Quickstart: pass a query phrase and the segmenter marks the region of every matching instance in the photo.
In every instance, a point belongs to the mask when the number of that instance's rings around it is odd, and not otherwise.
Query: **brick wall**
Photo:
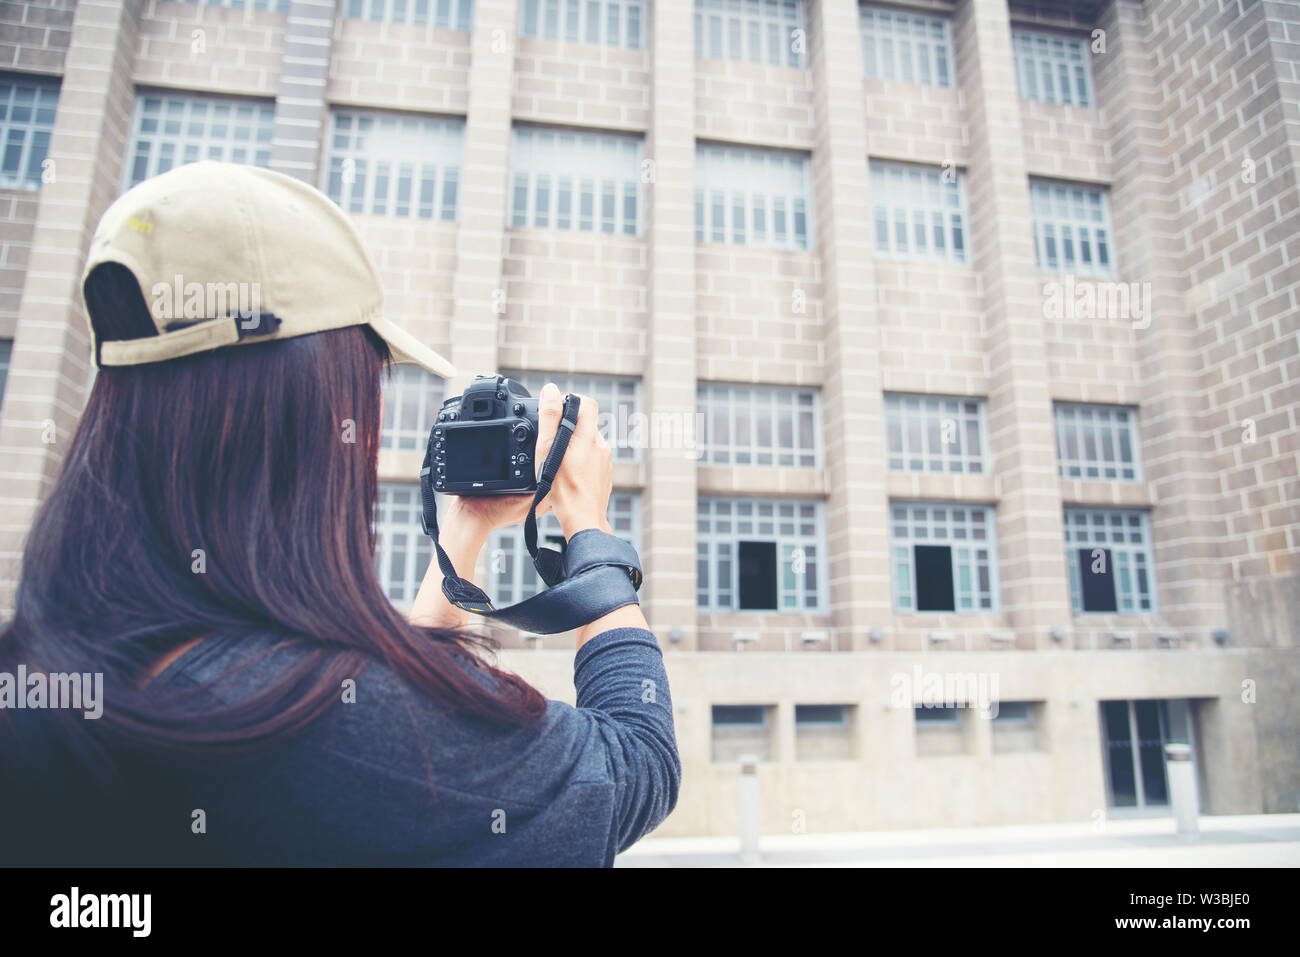
[[[1300,191],[1296,163],[1300,132],[1295,115],[1300,12],[1293,4],[1261,3],[1242,10],[1235,4],[1203,3],[1190,17],[1170,3],[1149,4],[1149,31],[1156,83],[1170,109],[1164,130],[1175,173],[1168,188],[1180,198],[1179,235],[1191,237],[1181,254],[1181,265],[1192,278],[1187,303],[1197,322],[1196,346],[1203,360],[1202,387],[1210,399],[1203,424],[1214,450],[1208,466],[1220,479],[1222,514],[1232,532],[1222,539],[1219,556],[1229,582],[1296,574],[1300,539],[1300,494],[1296,410],[1300,395],[1296,316],[1300,311]]]
[[[701,243],[696,253],[697,376],[705,380],[802,384],[819,384],[822,359],[822,290],[820,258],[814,253],[772,250],[720,243]]]
[[[976,271],[966,266],[877,258],[874,271],[879,304],[881,362],[884,388],[888,391],[902,391],[981,396],[989,391],[988,365],[983,316],[983,300]]]
[[[961,89],[900,83],[865,78],[862,83],[869,156],[938,165],[953,164],[959,168],[966,166],[968,139],[964,96]]]
[[[204,4],[149,0],[144,4],[133,75],[137,85],[266,97],[275,96],[279,75],[286,14],[243,8],[230,8]]]
[[[71,0],[7,0],[0,8],[0,70],[57,75],[62,73],[67,50],[70,42],[75,3]]]
[[[646,341],[646,244],[639,239],[581,232],[520,228],[507,230],[506,253],[503,265],[506,299],[505,312],[501,317],[500,358],[506,367],[642,375]]]
[[[461,31],[338,17],[336,21],[326,97],[331,102],[355,106],[464,114],[467,108],[471,34]]]
[[[809,71],[770,65],[714,59],[698,59],[695,66],[696,86],[695,102],[696,134],[700,139],[742,142],[804,150],[811,148],[813,137],[812,81]]]
[[[516,120],[643,132],[649,119],[649,54],[645,51],[598,45],[531,38],[519,38],[513,73],[512,112]]]

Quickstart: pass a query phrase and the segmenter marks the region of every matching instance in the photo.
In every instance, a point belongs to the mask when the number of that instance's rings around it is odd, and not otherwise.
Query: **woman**
[[[681,773],[663,658],[637,604],[625,606],[577,631],[576,708],[551,700],[482,656],[491,646],[442,595],[438,565],[432,562],[408,619],[386,601],[373,559],[382,376],[396,352],[446,376],[451,365],[381,317],[379,281],[349,220],[319,192],[280,174],[228,164],[198,162],[132,188],[107,211],[93,240],[83,286],[99,374],[56,481],[30,529],[13,620],[0,635],[0,673],[103,674],[102,718],[83,709],[0,709],[0,863],[55,864],[478,865],[611,865],[614,856],[659,824],[675,805]],[[610,451],[596,432],[597,403],[584,397],[575,433],[543,509],[554,511],[567,538],[586,528],[603,528],[611,483]],[[459,571],[468,575],[491,530],[520,522],[531,498],[448,499],[441,540]],[[256,287],[252,309],[191,309],[191,292],[237,282]],[[549,384],[540,396],[538,462],[543,461],[560,420],[561,394]]]

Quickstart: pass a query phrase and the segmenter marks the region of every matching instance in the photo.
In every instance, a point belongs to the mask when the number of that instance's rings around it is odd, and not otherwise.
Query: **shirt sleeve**
[[[621,853],[660,824],[676,806],[682,773],[675,733],[672,704],[662,653],[653,634],[641,628],[620,628],[604,632],[584,644],[575,655],[574,676],[577,709],[590,717],[605,748],[609,770],[614,786],[613,853]]]

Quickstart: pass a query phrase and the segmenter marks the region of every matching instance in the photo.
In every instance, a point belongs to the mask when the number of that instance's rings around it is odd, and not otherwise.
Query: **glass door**
[[[1187,702],[1177,701],[1173,710],[1165,700],[1101,701],[1103,752],[1110,808],[1158,811],[1169,807],[1169,795],[1163,746],[1170,741],[1190,742]],[[1176,731],[1171,731],[1171,709],[1180,719]]]

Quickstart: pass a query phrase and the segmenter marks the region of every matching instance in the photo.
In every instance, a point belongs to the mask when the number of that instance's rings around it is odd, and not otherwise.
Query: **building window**
[[[1113,272],[1110,251],[1110,231],[1108,205],[1104,190],[1090,186],[1031,178],[1030,187],[1034,235],[1038,268],[1049,271],[1081,275],[1108,276]]]
[[[949,25],[945,18],[864,5],[860,9],[860,17],[864,70],[866,76],[872,79],[948,87],[952,86],[950,66],[952,59]]]
[[[198,3],[229,8],[250,8],[258,10],[266,10],[283,13],[288,13],[290,4],[289,0],[181,0],[181,2]]]
[[[510,226],[603,232],[611,234],[640,235],[642,140],[640,136],[517,126],[513,132],[510,163],[511,201],[508,215]]]
[[[703,497],[699,500],[697,527],[697,603],[700,610],[718,612],[741,611],[822,612],[826,603],[824,591],[824,507],[821,502],[715,498]]]
[[[1139,510],[1067,508],[1064,514],[1067,557],[1071,586],[1072,607],[1075,613],[1146,614],[1154,611],[1153,563],[1151,558],[1147,514]]]
[[[1054,412],[1060,477],[1066,478],[1135,481],[1139,479],[1138,446],[1135,409],[1115,406],[1056,403]]]
[[[923,705],[914,707],[914,716],[917,724],[934,725],[959,725],[961,721],[961,713],[958,707],[943,707]]]
[[[723,725],[731,727],[738,727],[761,728],[766,726],[766,715],[768,708],[764,706],[734,705],[713,705],[712,710],[712,718],[714,725]]]
[[[702,418],[701,463],[793,467],[818,467],[820,463],[820,414],[816,390],[700,383],[697,387],[697,407]]]
[[[1041,31],[1012,29],[1013,49],[1020,98],[1056,104],[1090,107],[1093,101],[1087,42],[1082,38]]]
[[[633,462],[640,460],[640,447],[650,438],[638,426],[639,380],[633,377],[552,373],[532,370],[502,373],[524,385],[533,396],[538,396],[546,381],[554,382],[562,393],[573,392],[593,398],[599,407],[598,430],[611,446],[614,461]]]
[[[759,705],[712,705],[711,710],[711,758],[713,762],[734,762],[745,756],[751,756],[760,761],[772,760],[775,752],[773,737],[776,722],[768,719],[772,706]]]
[[[423,452],[427,447],[430,430],[444,398],[443,380],[415,365],[405,363],[392,366],[391,377],[385,379],[383,391],[383,424],[380,448]]]
[[[521,0],[519,36],[640,49],[644,46],[645,5],[642,0]]]
[[[841,727],[847,724],[847,705],[835,705],[817,704],[815,705],[795,705],[795,722],[797,726],[834,726]]]
[[[891,542],[895,609],[899,612],[957,612],[976,613],[997,611],[997,576],[995,514],[992,507],[942,503],[891,504]]]
[[[344,13],[345,18],[425,26],[431,25],[439,28],[466,31],[472,30],[474,15],[474,0],[345,0]]]
[[[4,391],[11,359],[12,345],[12,340],[0,340],[0,409],[3,405]]]
[[[421,519],[422,509],[421,491],[419,485],[380,483],[376,528],[376,564],[379,580],[390,601],[399,606],[409,606],[413,603],[432,555],[432,542],[422,529]]]
[[[522,601],[539,593],[544,587],[525,545],[521,525],[495,531],[491,537],[486,591],[498,607]],[[616,492],[610,496],[607,517],[614,534],[628,542],[639,552],[641,543],[640,497],[636,493]],[[563,553],[566,541],[558,520],[552,512],[538,519],[538,547],[550,547]]]
[[[695,11],[696,57],[741,61],[799,68],[805,65],[806,36],[803,0],[696,0]]]
[[[870,171],[876,253],[880,255],[965,263],[967,259],[966,236],[966,205],[963,173],[957,169],[871,160]]]
[[[992,717],[995,722],[1003,724],[1024,724],[1032,722],[1032,703],[1027,701],[1007,701],[997,703],[997,713]]]
[[[807,155],[780,150],[701,144],[697,146],[695,210],[697,242],[721,242],[804,250],[809,248],[810,224],[810,194],[809,163]]]
[[[170,94],[142,94],[137,100],[133,140],[127,172],[127,188],[180,165],[203,160],[214,160],[267,167],[270,161],[274,114],[273,103],[242,99]]]
[[[46,158],[54,124],[59,95],[58,81],[41,78],[0,74],[0,148],[3,152],[0,162],[0,189],[39,189],[42,182],[43,164]]]
[[[985,457],[986,442],[985,405],[982,399],[905,394],[886,394],[884,399],[887,447],[887,466],[889,470],[957,474],[988,474]]]
[[[462,166],[464,121],[457,119],[338,110],[332,112],[324,190],[343,210],[353,213],[454,221],[457,209],[459,172]]]

